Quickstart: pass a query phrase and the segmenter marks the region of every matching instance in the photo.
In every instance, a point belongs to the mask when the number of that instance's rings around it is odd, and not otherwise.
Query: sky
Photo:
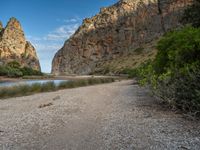
[[[36,49],[40,61],[41,67],[43,72],[49,73],[51,70],[51,66],[52,60],[56,52],[62,47],[64,43],[76,30],[81,24],[84,18],[88,18],[93,16],[99,12],[101,7],[106,7],[111,5],[117,2],[119,0],[1,0],[0,19],[4,26],[5,26],[9,19],[9,18],[13,17],[17,18],[20,22],[25,33],[26,39],[32,43]]]

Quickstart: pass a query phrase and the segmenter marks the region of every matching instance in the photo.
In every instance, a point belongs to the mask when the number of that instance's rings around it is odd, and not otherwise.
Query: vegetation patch
[[[154,61],[149,61],[143,64],[134,71],[134,75],[138,78],[140,85],[149,85],[152,89],[155,95],[163,102],[169,104],[172,108],[177,108],[183,111],[183,112],[190,113],[196,116],[200,116],[200,54],[200,29],[188,26],[178,30],[167,33],[157,44],[158,53]]]
[[[38,76],[43,76],[43,73],[41,72],[28,67],[24,67],[20,66],[20,64],[16,61],[11,61],[13,62],[9,62],[8,64],[0,66],[0,76],[5,76],[13,78],[16,77],[29,76],[33,75]]]
[[[188,24],[188,23],[195,27],[200,27],[200,0],[194,0],[194,3],[189,7],[187,8],[189,9],[186,9],[182,18],[181,21],[183,24]]]
[[[56,77],[53,75],[51,75],[43,73],[43,75],[26,75],[21,78],[24,79],[52,79]]]
[[[143,45],[143,47],[131,50],[130,51],[129,53],[125,55],[125,54],[118,57],[114,59],[109,60],[104,62],[101,62],[96,68],[96,69],[93,74],[98,74],[111,75],[115,74],[116,75],[127,74],[127,70],[129,73],[132,69],[133,70],[145,62],[149,60],[153,60],[155,57],[157,53],[157,48],[156,50],[155,46],[158,40],[155,40],[150,43],[146,44]]]
[[[87,79],[82,79],[71,81],[62,82],[58,85],[57,85],[53,82],[48,82],[43,84],[37,83],[30,85],[21,85],[10,87],[4,87],[0,88],[0,97],[1,99],[6,98],[13,97],[24,96],[33,94],[37,93],[46,92],[56,91],[62,89],[64,89],[73,88],[86,86],[98,84],[109,83],[113,82],[116,80],[113,78],[89,78]]]

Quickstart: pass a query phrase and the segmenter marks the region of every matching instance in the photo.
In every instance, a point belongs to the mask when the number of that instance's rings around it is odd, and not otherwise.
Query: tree
[[[12,68],[15,68],[19,69],[20,67],[20,63],[16,61],[11,61],[13,62],[10,62],[6,65]]]

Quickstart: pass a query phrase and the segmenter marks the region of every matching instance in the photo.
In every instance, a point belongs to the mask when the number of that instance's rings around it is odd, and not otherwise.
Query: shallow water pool
[[[58,86],[61,82],[65,82],[69,80],[24,80],[22,81],[3,81],[1,82],[0,80],[0,87],[7,87],[11,86],[22,85],[26,84],[31,85],[37,83],[43,84],[49,82],[54,82],[56,86],[57,84]]]

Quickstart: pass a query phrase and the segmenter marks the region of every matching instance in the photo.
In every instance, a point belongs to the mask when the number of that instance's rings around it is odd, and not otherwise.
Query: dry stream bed
[[[200,122],[188,120],[182,115],[163,108],[150,96],[146,90],[140,87],[131,80],[124,80],[124,81],[78,88],[62,90],[54,92],[37,94],[29,96],[0,100],[0,149],[7,150],[28,150],[32,149],[47,150],[59,150],[63,149],[76,150],[88,150],[96,149],[100,150],[111,149],[122,149],[129,150],[136,149],[168,150],[187,149],[196,150],[200,150]]]

